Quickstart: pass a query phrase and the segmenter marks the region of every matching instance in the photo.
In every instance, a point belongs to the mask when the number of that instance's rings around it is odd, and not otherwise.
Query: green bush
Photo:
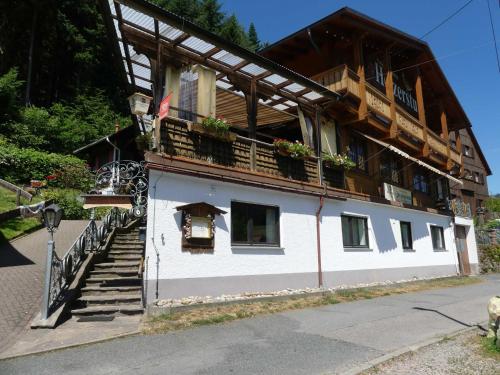
[[[57,171],[61,171],[61,175],[64,176],[64,181],[69,185],[64,187],[72,187],[79,188],[88,184],[88,174],[85,162],[73,156],[63,155],[39,151],[29,148],[20,148],[8,142],[4,139],[0,138],[0,177],[13,183],[28,183],[32,179],[44,180],[47,176],[52,175]]]
[[[495,273],[500,272],[500,245],[488,245],[490,246],[479,247],[479,257],[481,272],[483,273],[487,273],[491,272]]]
[[[53,203],[57,204],[64,210],[63,219],[68,220],[88,219],[90,216],[90,211],[83,209],[83,204],[80,198],[80,192],[76,190],[53,189],[49,189],[42,192],[42,196],[44,200],[53,200]]]

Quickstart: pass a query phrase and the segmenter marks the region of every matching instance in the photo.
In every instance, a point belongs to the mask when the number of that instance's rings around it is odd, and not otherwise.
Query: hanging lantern
[[[139,115],[144,115],[148,113],[149,108],[152,98],[148,96],[138,92],[137,92],[132,95],[128,97],[129,103],[131,110],[132,114]]]

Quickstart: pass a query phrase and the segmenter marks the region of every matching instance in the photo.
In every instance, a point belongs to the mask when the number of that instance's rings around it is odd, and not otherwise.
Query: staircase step
[[[140,245],[144,245],[144,241],[141,241],[136,239],[118,238],[115,237],[115,239],[113,241],[114,244],[129,244]]]
[[[100,286],[90,285],[81,289],[82,295],[85,296],[90,295],[94,296],[99,295],[113,295],[120,294],[127,295],[136,294],[141,292],[141,286]]]
[[[78,316],[87,315],[120,314],[129,315],[134,314],[138,314],[143,313],[143,308],[141,304],[133,305],[121,305],[95,305],[88,307],[77,309],[71,310],[71,314]]]
[[[130,261],[135,260],[139,261],[142,257],[142,254],[108,254],[108,260],[111,261]]]
[[[106,305],[115,304],[113,305],[120,304],[136,304],[141,302],[141,293],[136,293],[134,294],[117,294],[95,295],[89,295],[80,297],[77,301],[84,303],[89,307],[93,305],[100,304]]]
[[[117,261],[113,262],[109,262],[99,263],[95,264],[95,269],[100,269],[105,268],[105,269],[109,268],[120,267],[118,268],[127,267],[133,267],[138,266],[140,265],[140,261]]]
[[[105,287],[112,286],[130,286],[134,285],[135,286],[140,285],[141,279],[137,276],[125,276],[121,277],[116,275],[111,277],[105,276],[107,277],[97,277],[97,275],[94,275],[86,280],[86,286],[101,286]]]
[[[128,276],[137,275],[138,271],[138,267],[133,267],[135,268],[119,268],[101,269],[90,271],[90,275],[93,276],[105,277],[124,276]]]

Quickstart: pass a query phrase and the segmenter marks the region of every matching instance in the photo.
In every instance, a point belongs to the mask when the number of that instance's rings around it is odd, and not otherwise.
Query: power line
[[[470,0],[454,12],[447,17],[437,25],[433,28],[420,37],[419,39],[423,39],[424,38],[442,26],[458,14],[475,0]]]
[[[500,62],[498,48],[496,42],[496,38],[495,31],[492,18],[492,14],[489,0],[486,0],[488,8],[490,21],[495,48],[497,63],[498,69],[500,74]]]

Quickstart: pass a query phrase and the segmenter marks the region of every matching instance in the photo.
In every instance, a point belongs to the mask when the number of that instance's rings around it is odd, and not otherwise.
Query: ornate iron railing
[[[472,214],[470,204],[466,203],[463,201],[459,199],[455,198],[456,199],[449,199],[447,200],[449,209],[455,216],[468,217],[472,217]]]
[[[65,292],[73,280],[81,265],[89,253],[101,251],[113,228],[122,227],[128,224],[133,215],[131,211],[121,211],[117,208],[113,208],[103,219],[101,224],[98,227],[92,211],[92,216],[88,224],[63,257],[59,257],[53,248],[49,252],[48,256],[52,258],[50,264],[50,273],[46,279],[45,292],[47,295],[47,306],[43,306],[42,311],[42,319],[47,319],[49,315],[65,301]]]

